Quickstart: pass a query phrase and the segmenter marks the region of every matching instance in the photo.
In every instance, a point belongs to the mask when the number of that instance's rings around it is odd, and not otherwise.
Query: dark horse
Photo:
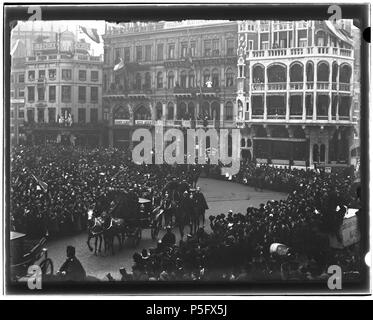
[[[120,250],[122,247],[123,241],[123,237],[125,230],[125,226],[124,221],[123,219],[115,218],[108,216],[104,218],[103,227],[103,235],[105,252],[111,252],[112,255],[114,255],[114,239],[116,238],[118,239]]]

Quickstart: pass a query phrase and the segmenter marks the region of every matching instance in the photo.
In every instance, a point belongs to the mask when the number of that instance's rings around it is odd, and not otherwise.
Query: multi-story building
[[[275,164],[292,164],[302,166],[315,164],[333,166],[350,164],[350,148],[355,122],[352,105],[355,60],[350,26],[348,21],[342,21],[336,25],[328,21],[245,21],[238,24],[238,66],[237,89],[238,118],[243,125],[241,146],[245,157],[254,158],[259,162],[271,162]]]
[[[114,27],[108,27],[104,36],[103,99],[104,119],[107,125],[106,144],[118,146],[132,145],[131,134],[136,128],[145,127],[154,130],[154,124],[162,124],[167,128],[174,127],[181,128],[200,127],[231,128],[235,127],[236,103],[237,37],[237,23],[226,21],[196,21],[191,20],[179,22],[164,22],[140,24],[121,24]],[[125,66],[114,72],[114,67],[120,65],[121,60]]]
[[[100,145],[102,136],[102,112],[101,108],[102,96],[102,60],[100,56],[93,56],[89,55],[90,44],[76,38],[72,32],[66,31],[46,39],[33,43],[33,53],[27,57],[25,64],[25,128],[28,141],[39,143],[50,141],[84,144]]]

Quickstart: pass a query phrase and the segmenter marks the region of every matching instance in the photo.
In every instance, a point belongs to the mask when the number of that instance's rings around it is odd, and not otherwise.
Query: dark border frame
[[[11,27],[16,25],[16,20],[27,20],[30,16],[27,12],[28,6],[41,6],[43,20],[105,20],[114,22],[140,20],[145,21],[195,19],[259,20],[263,19],[270,20],[327,20],[330,16],[327,11],[330,4],[218,4],[183,4],[169,3],[165,4],[153,3],[146,4],[132,3],[120,4],[105,3],[101,4],[93,3],[86,3],[78,6],[73,3],[4,3],[3,34],[4,54],[4,88],[4,165],[3,174],[5,185],[3,219],[5,226],[4,238],[9,232],[9,220],[10,186],[9,182],[10,164],[10,69],[11,65],[10,50],[10,33]],[[310,295],[321,295],[369,294],[369,269],[367,267],[361,283],[345,283],[342,291],[332,291],[328,290],[325,283],[259,283],[255,284],[239,283],[219,283],[203,282],[193,283],[173,282],[167,283],[155,282],[137,283],[119,282],[81,283],[73,284],[54,283],[43,285],[43,290],[35,291],[28,290],[24,284],[12,284],[9,280],[9,267],[8,262],[9,240],[6,236],[4,257],[6,276],[5,281],[7,294],[98,294],[136,294],[141,295],[164,294],[207,295],[281,295],[285,294]],[[361,104],[360,113],[361,121],[360,125],[361,149],[361,190],[362,208],[366,213],[366,229],[367,239],[366,248],[369,248],[369,216],[368,212],[369,188],[369,156],[368,141],[369,119],[368,115],[369,97],[369,76],[368,71],[369,63],[368,56],[369,44],[363,39],[363,32],[369,25],[370,4],[338,4],[342,10],[342,17],[346,19],[353,19],[354,25],[361,30],[361,54],[360,58],[361,70]]]

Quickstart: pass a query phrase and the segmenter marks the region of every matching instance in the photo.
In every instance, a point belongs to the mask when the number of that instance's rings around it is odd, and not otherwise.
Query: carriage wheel
[[[41,262],[40,266],[43,275],[53,275],[54,268],[52,260],[49,258],[48,258]]]

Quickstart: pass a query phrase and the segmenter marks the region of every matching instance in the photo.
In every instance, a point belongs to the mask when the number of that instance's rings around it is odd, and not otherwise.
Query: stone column
[[[290,117],[290,96],[289,92],[290,76],[290,66],[288,65],[285,67],[287,68],[286,75],[286,94],[285,98],[286,108],[286,121],[288,121]]]
[[[313,96],[313,121],[316,121],[317,115],[317,104],[316,106],[317,98],[317,65],[314,61],[314,79]]]
[[[220,126],[223,127],[224,123],[225,114],[224,113],[224,101],[220,101]]]
[[[167,106],[166,102],[162,102],[162,119],[164,122],[167,118]]]

